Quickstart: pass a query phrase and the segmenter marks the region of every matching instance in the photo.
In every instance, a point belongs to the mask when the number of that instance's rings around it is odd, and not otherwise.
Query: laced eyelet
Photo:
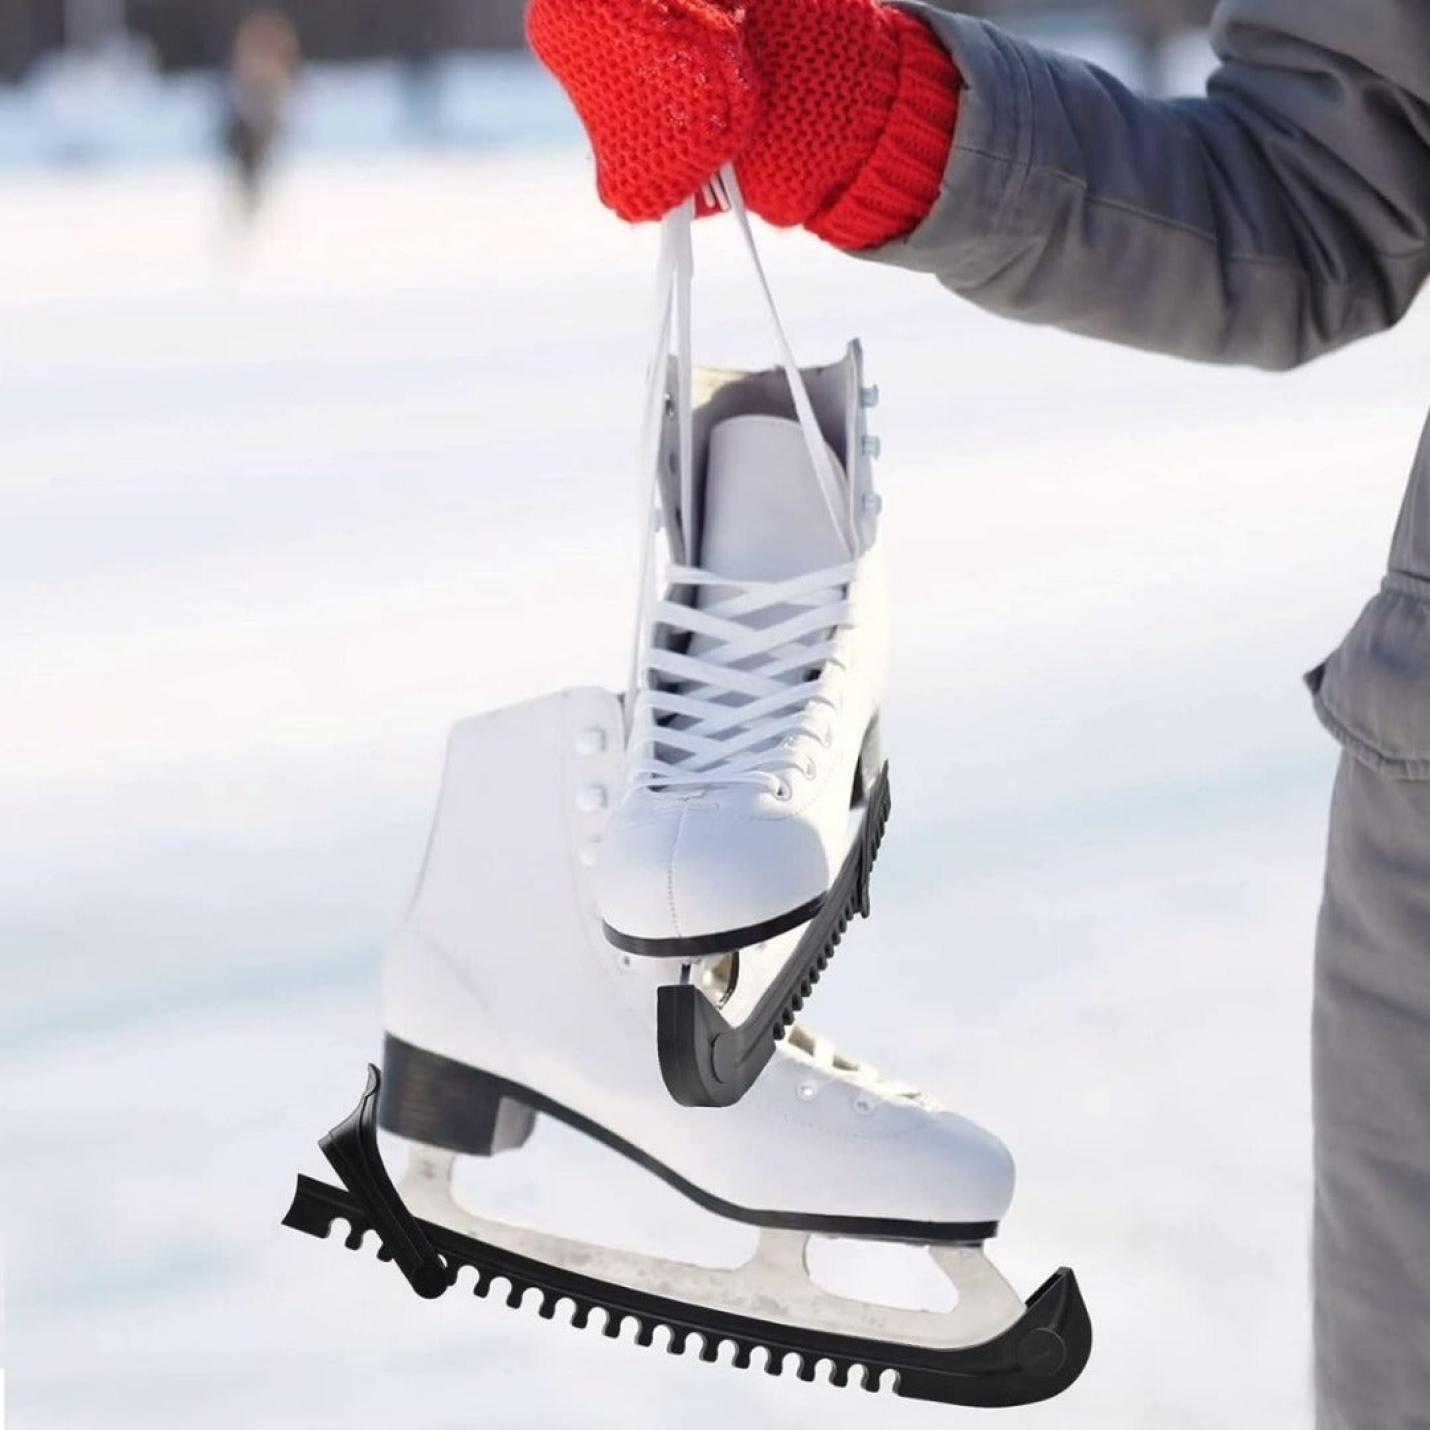
[[[818,776],[818,767],[814,759],[811,758],[806,760],[802,768],[802,772],[807,780],[812,781],[816,780]]]

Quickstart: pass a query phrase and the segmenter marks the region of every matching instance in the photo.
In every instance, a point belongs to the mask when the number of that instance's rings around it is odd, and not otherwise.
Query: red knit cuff
[[[876,248],[908,234],[926,218],[938,198],[950,154],[957,117],[960,77],[945,47],[919,19],[891,8],[881,12],[901,47],[898,87],[888,121],[869,159],[843,194],[806,226],[819,237],[841,248],[853,251]]]

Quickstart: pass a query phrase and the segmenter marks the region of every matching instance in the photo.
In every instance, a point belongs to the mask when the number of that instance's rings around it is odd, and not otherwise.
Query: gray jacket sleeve
[[[1198,359],[1287,368],[1390,325],[1404,313],[1430,269],[1430,0],[1224,0],[1214,22],[1214,40],[1221,63],[1204,98],[1166,101],[1143,99],[1094,66],[1040,50],[984,22],[908,2],[948,45],[966,85],[942,195],[928,219],[907,238],[869,256],[936,275],[951,290],[986,308],[1019,319]]]

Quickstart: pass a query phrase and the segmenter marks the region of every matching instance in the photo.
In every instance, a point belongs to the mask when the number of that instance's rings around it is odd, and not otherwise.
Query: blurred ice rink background
[[[412,134],[401,72],[379,65],[310,75],[267,212],[249,236],[229,232],[211,135],[212,79],[114,72],[108,98],[50,70],[0,98],[0,962],[0,1214],[11,1413],[22,1430],[623,1427],[932,1425],[971,1415],[676,1360],[458,1297],[421,1305],[377,1263],[279,1230],[295,1170],[320,1170],[313,1139],[350,1106],[378,1040],[377,961],[417,870],[447,728],[456,718],[557,685],[620,679],[634,587],[635,444],[654,242],[598,209],[581,140],[551,85],[519,58],[444,60],[435,133]],[[765,235],[767,258],[799,352],[816,361],[861,334],[877,381],[897,622],[888,733],[897,798],[873,922],[856,929],[810,1020],[858,1055],[927,1087],[1002,1134],[1020,1159],[1021,1193],[994,1255],[1025,1292],[1065,1261],[1081,1275],[1099,1336],[1086,1380],[1060,1403],[1000,1416],[999,1425],[1077,1430],[1287,1430],[1308,1424],[1309,959],[1333,755],[1299,684],[1375,590],[1423,408],[1425,315],[1380,342],[1288,377],[1205,369],[989,320],[922,279],[852,262],[799,235]],[[733,1233],[546,1123],[526,1154],[474,1170],[468,1187],[486,1206],[608,1240],[718,1255]],[[701,230],[698,297],[709,358],[758,366],[772,357],[732,233]],[[1122,42],[1080,27],[1065,42],[1119,64]],[[1196,39],[1168,52],[1189,83],[1206,59]]]

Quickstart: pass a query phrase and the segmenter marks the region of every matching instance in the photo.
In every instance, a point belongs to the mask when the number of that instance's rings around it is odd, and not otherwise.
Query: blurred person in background
[[[1004,315],[1192,359],[1287,369],[1395,324],[1430,275],[1430,4],[1420,0],[1223,0],[1213,26],[1220,64],[1204,96],[1163,102],[1138,96],[1097,68],[1015,39],[987,22],[911,2],[897,8],[860,0],[532,0],[527,23],[533,46],[569,91],[594,143],[601,198],[627,220],[653,220],[695,194],[722,165],[734,163],[750,207],[775,225],[801,225],[852,254],[934,275],[949,290]],[[1337,652],[1309,678],[1319,717],[1341,746],[1318,944],[1314,1030],[1316,1201],[1314,1246],[1317,1419],[1320,1430],[1419,1430],[1430,1406],[1430,434],[1417,457],[1384,584]]]
[[[428,0],[416,4],[409,0],[401,62],[404,102],[411,137],[420,142],[440,142],[442,135],[441,76],[442,62],[448,47],[449,17],[444,8]]]
[[[231,48],[225,98],[224,147],[234,167],[244,218],[253,218],[262,202],[266,180],[300,70],[301,53],[298,35],[291,21],[278,10],[260,9],[247,14],[237,28]]]

